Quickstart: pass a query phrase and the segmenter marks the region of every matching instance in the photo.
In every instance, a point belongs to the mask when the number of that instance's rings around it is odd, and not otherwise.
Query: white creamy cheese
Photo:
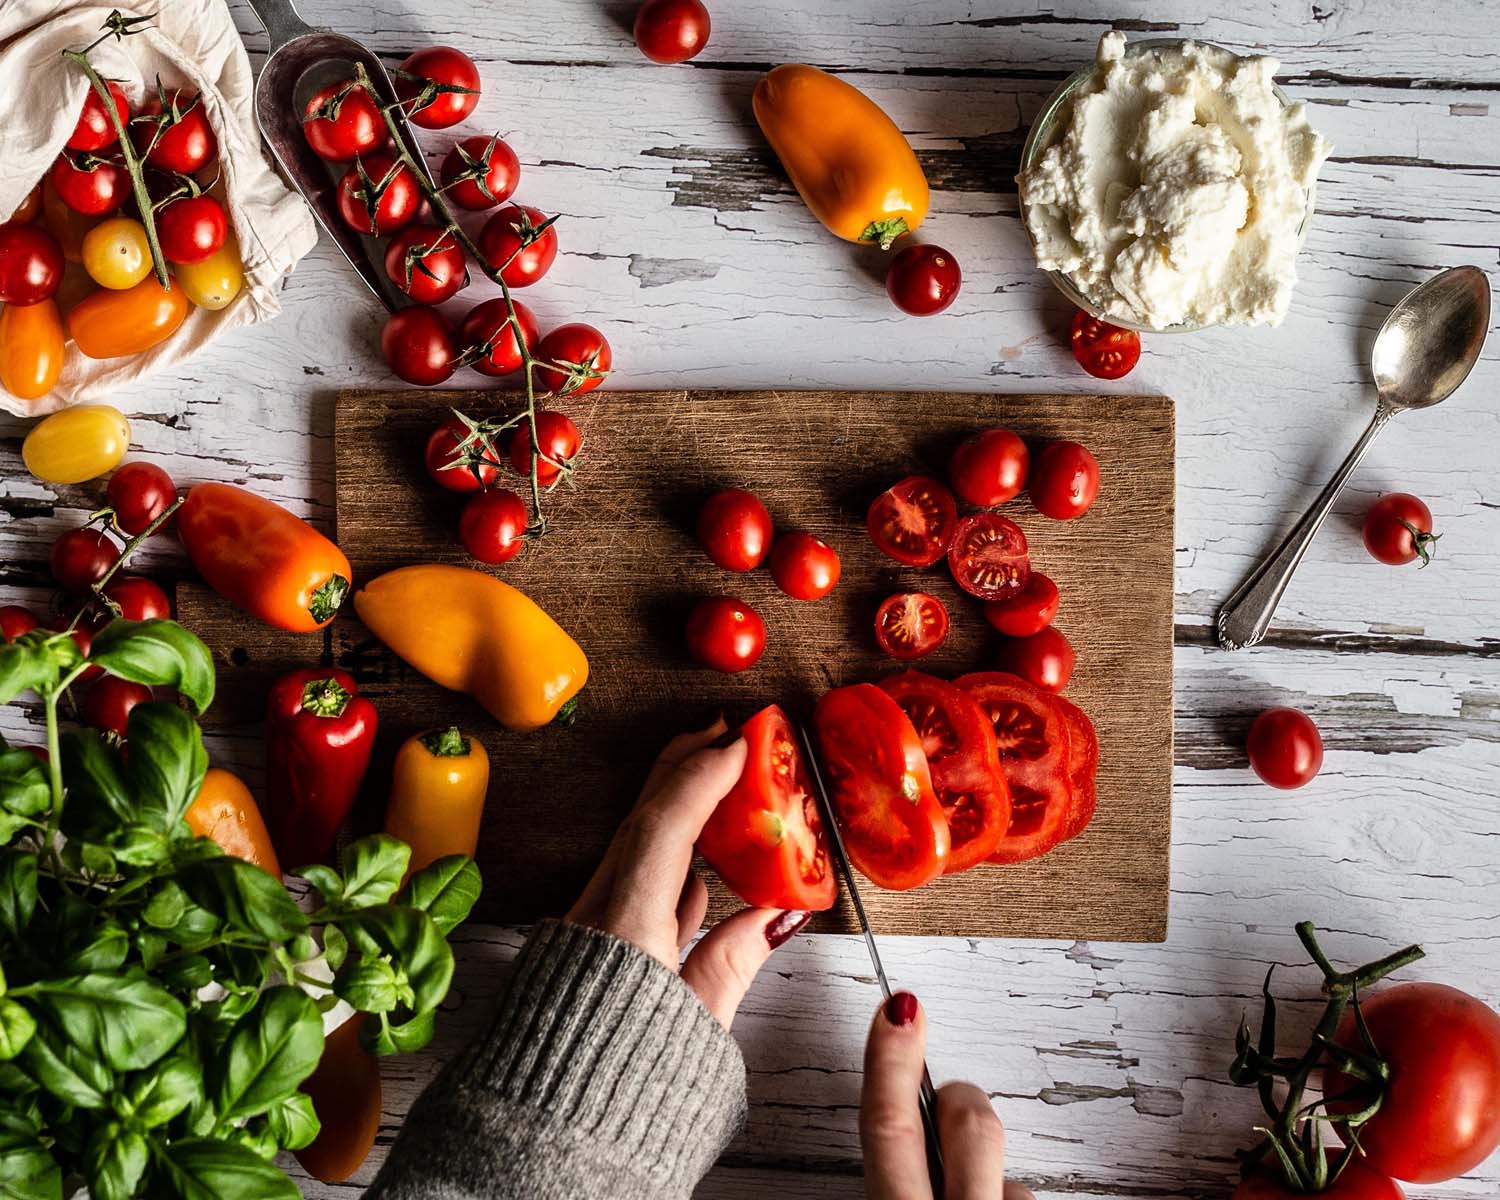
[[[1295,279],[1295,262],[1310,189],[1331,147],[1308,123],[1303,104],[1283,105],[1272,85],[1278,62],[1270,57],[1239,57],[1219,48],[1187,42],[1125,54],[1124,35],[1112,32],[1101,38],[1095,68],[1074,93],[1070,112],[1059,116],[1061,134],[1017,181],[1040,267],[1062,272],[1107,315],[1159,330],[1175,325],[1278,324],[1287,312]]]

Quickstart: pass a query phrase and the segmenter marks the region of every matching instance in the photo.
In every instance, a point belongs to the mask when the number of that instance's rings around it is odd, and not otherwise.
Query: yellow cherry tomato
[[[65,343],[62,322],[55,301],[48,299],[29,305],[6,305],[0,312],[0,386],[18,399],[31,400],[45,396],[55,385],[63,366]]]
[[[174,268],[176,279],[192,303],[198,307],[214,311],[227,307],[243,288],[244,272],[238,248],[231,233],[219,249],[207,258],[195,263],[177,264]]]
[[[130,425],[122,413],[109,405],[84,405],[56,412],[34,426],[23,441],[22,456],[27,469],[37,478],[47,483],[74,484],[94,479],[112,470],[122,460],[130,441]]]
[[[80,352],[91,358],[109,358],[139,353],[164,341],[180,327],[191,306],[183,288],[174,282],[164,290],[154,276],[149,276],[134,286],[121,291],[101,290],[88,295],[67,314],[67,328]]]
[[[133,287],[152,272],[153,266],[146,230],[141,222],[127,217],[113,217],[91,228],[84,236],[81,249],[83,265],[90,277],[102,287],[113,290],[123,290]]]
[[[68,262],[81,263],[83,239],[90,229],[98,222],[99,218],[77,212],[63,202],[49,178],[42,186],[42,223],[57,240]]]

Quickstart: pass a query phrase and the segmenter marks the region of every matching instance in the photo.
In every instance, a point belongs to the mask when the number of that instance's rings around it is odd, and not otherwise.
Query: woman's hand
[[[727,1030],[757,971],[774,949],[800,930],[811,917],[806,912],[753,908],[743,910],[714,926],[682,962],[680,954],[701,927],[707,906],[707,890],[691,866],[694,844],[716,806],[738,780],[745,766],[746,744],[742,738],[728,739],[722,718],[703,731],[680,736],[668,745],[651,769],[636,807],[618,830],[598,870],[566,918],[569,922],[599,928],[633,944],[676,972]]]
[[[1035,1200],[1024,1186],[1004,1183],[1004,1129],[983,1091],[969,1083],[950,1083],[937,1090],[937,1117],[946,1184],[944,1196],[934,1197],[928,1173],[924,1133],[918,1103],[924,1069],[925,1015],[914,995],[898,992],[877,1011],[867,1040],[860,1126],[868,1200],[1009,1200]]]

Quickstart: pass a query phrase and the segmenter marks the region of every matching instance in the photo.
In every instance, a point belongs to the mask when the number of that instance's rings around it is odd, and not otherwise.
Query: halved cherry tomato
[[[944,873],[952,874],[974,866],[995,852],[1009,827],[1011,806],[1009,790],[1000,766],[995,733],[987,715],[972,694],[933,676],[910,670],[882,680],[879,686],[896,700],[915,728],[927,758],[935,792],[949,823],[951,849]]]
[[[1075,360],[1090,374],[1098,378],[1113,379],[1122,377],[1131,371],[1139,360],[1141,349],[1140,335],[1134,331],[1109,324],[1079,309],[1073,317],[1070,338]]]
[[[1059,608],[1059,591],[1055,583],[1042,572],[1032,571],[1023,589],[1000,600],[987,602],[984,607],[984,615],[991,626],[1001,633],[1014,637],[1026,637],[1038,633],[1051,624]]]
[[[1064,690],[1072,674],[1076,659],[1076,654],[1069,640],[1053,626],[1049,625],[1033,635],[1006,639],[1000,646],[996,660],[998,668],[1019,676],[1037,686],[1054,693]]]
[[[65,268],[64,254],[57,240],[44,228],[35,224],[14,224],[0,227],[0,301],[6,304],[31,305],[51,298],[60,286]]]
[[[478,245],[481,256],[511,288],[527,287],[541,279],[551,267],[558,253],[558,241],[555,227],[541,210],[525,206],[509,205],[492,215],[481,230]]]
[[[949,858],[951,839],[946,816],[934,792],[925,754],[915,728],[895,700],[873,684],[857,684],[828,691],[818,702],[812,722],[833,806],[851,862],[878,886],[898,891],[918,887],[942,874]]]
[[[375,150],[386,141],[387,130],[378,106],[368,91],[349,78],[326,85],[314,93],[304,108],[302,119],[304,136],[315,153],[327,161],[344,162]]]
[[[943,484],[927,476],[909,476],[877,496],[868,509],[866,524],[871,540],[884,554],[906,565],[925,567],[937,562],[947,551],[952,540],[957,517],[955,499]]]
[[[764,622],[751,606],[730,596],[714,596],[699,601],[690,614],[686,626],[686,638],[691,655],[702,664],[728,675],[752,668],[764,653],[766,632]]]
[[[1059,441],[1048,444],[1035,459],[1030,473],[1029,494],[1034,506],[1045,516],[1059,520],[1075,519],[1087,512],[1096,499],[1100,485],[1099,465],[1094,455],[1078,442]]]
[[[129,217],[117,216],[100,222],[87,232],[82,242],[82,257],[85,270],[96,284],[111,290],[125,290],[143,281],[154,269],[147,233],[142,222]]]
[[[397,287],[419,304],[436,305],[448,299],[468,284],[464,254],[448,230],[425,224],[410,226],[399,233],[388,244],[384,258],[385,271]]]
[[[50,392],[59,378],[65,360],[65,339],[61,317],[53,300],[48,299],[28,305],[6,304],[0,311],[0,386],[18,399],[35,400]]]
[[[380,1061],[363,1047],[359,1034],[367,1016],[358,1012],[327,1035],[318,1066],[300,1087],[310,1097],[321,1128],[313,1142],[293,1153],[305,1172],[324,1183],[345,1181],[360,1168],[373,1146],[380,1127],[382,1104]]]
[[[1002,600],[1025,589],[1031,572],[1027,539],[1020,526],[1010,519],[991,512],[985,512],[965,517],[958,521],[948,551],[948,563],[955,582],[965,591],[986,601]]]
[[[497,134],[490,137],[473,136],[460,140],[449,153],[442,164],[441,175],[444,190],[452,201],[465,210],[480,211],[495,207],[509,199],[519,184],[520,164],[515,152]]]
[[[1001,768],[1009,786],[1012,804],[1011,819],[1005,836],[989,861],[1018,862],[1041,856],[1059,843],[1067,827],[1072,803],[1068,767],[1069,747],[1067,726],[1060,709],[1050,694],[1015,676],[997,671],[963,675],[953,682],[973,695],[987,714],[996,733]]]
[[[921,657],[937,649],[947,637],[950,623],[947,609],[937,597],[921,592],[896,593],[882,602],[877,612],[874,624],[876,639],[882,651],[899,660],[909,660]]]
[[[122,206],[131,190],[130,176],[123,168],[107,161],[93,162],[83,166],[78,165],[64,153],[54,162],[49,178],[61,201],[77,213],[93,216],[109,214]]]
[[[244,269],[237,243],[231,230],[217,251],[198,262],[178,264],[174,271],[175,278],[191,302],[198,307],[213,311],[223,310],[239,295],[244,283]]]
[[[277,879],[281,879],[282,871],[260,810],[248,788],[236,775],[220,768],[210,767],[205,773],[199,792],[183,817],[194,835],[211,839],[227,854],[261,867]]]
[[[65,144],[67,149],[92,152],[101,150],[116,143],[119,136],[106,104],[91,85],[87,90],[83,106],[76,127]],[[112,80],[105,80],[105,86],[121,127],[125,125],[129,116],[127,99],[121,86]]]
[[[488,376],[504,376],[520,369],[524,364],[516,336],[516,324],[520,327],[528,352],[534,348],[539,338],[539,328],[533,313],[519,301],[514,301],[516,322],[512,324],[503,298],[497,297],[478,304],[465,315],[461,329],[463,342],[466,348],[479,354],[470,364],[477,371]]]
[[[810,533],[795,531],[778,536],[772,546],[769,565],[773,579],[782,592],[794,599],[812,601],[827,595],[837,585],[841,571],[840,559],[833,547]]]
[[[1099,753],[1098,737],[1091,720],[1083,710],[1060,695],[1054,698],[1067,727],[1069,748],[1067,767],[1072,798],[1062,840],[1068,840],[1081,834],[1091,821],[1097,806],[1096,778]]]
[[[184,89],[176,89],[169,94],[162,92],[145,102],[131,124],[132,140],[149,165],[165,171],[190,175],[200,170],[216,157],[219,146],[200,94],[187,95]]]
[[[709,558],[717,565],[727,570],[741,572],[753,570],[765,560],[772,544],[773,524],[767,507],[751,492],[741,489],[725,489],[710,496],[700,510],[697,522],[697,537]]]
[[[1017,496],[1024,485],[1029,465],[1029,453],[1025,443],[1015,432],[1002,428],[993,428],[981,432],[962,442],[954,452],[949,464],[949,479],[956,494],[966,501],[979,507],[993,507],[1004,503]]]
[[[798,741],[783,710],[773,704],[747,720],[740,731],[747,744],[746,766],[739,780],[713,811],[699,838],[697,849],[731,890],[750,906],[817,912],[832,907],[838,891],[818,809]]]
[[[169,277],[171,286],[163,288],[155,277],[148,277],[133,287],[117,291],[102,289],[87,296],[70,310],[66,317],[68,331],[79,351],[89,358],[110,358],[140,353],[163,342],[178,330],[189,312],[190,304],[182,287]]]
[[[491,440],[488,446],[480,442],[465,446],[470,434],[469,426],[454,414],[430,433],[424,452],[424,465],[432,480],[446,490],[463,494],[475,492],[492,484],[499,474],[498,451]]]
[[[581,435],[575,423],[563,413],[549,409],[536,413],[536,428],[540,446],[540,456],[537,466],[538,483],[547,488],[571,470],[581,446]],[[529,424],[523,422],[513,434],[509,448],[510,464],[518,474],[529,476],[531,472],[533,447]]]
[[[440,129],[454,125],[466,118],[477,105],[481,88],[481,80],[477,66],[470,57],[454,47],[440,45],[416,51],[405,60],[395,73],[395,90],[410,123],[426,129]]]

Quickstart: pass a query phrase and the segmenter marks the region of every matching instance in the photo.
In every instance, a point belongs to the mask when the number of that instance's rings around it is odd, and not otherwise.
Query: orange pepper
[[[398,568],[378,577],[354,595],[357,614],[372,633],[411,666],[442,686],[472,696],[506,727],[520,732],[536,729],[559,717],[568,719],[588,675],[588,662],[577,642],[528,596],[487,573],[440,563]]]
[[[895,123],[870,99],[853,86],[810,65],[790,64],[776,67],[758,83],[753,96],[753,110],[760,127],[809,209],[833,234],[852,242],[878,242],[884,250],[899,236],[917,228],[928,212],[929,185],[912,149]]]
[[[111,358],[140,353],[166,340],[182,325],[191,306],[184,289],[172,279],[170,288],[163,288],[153,275],[124,290],[100,289],[88,295],[71,309],[67,316],[68,331],[81,353],[90,358]]]
[[[219,482],[194,485],[176,515],[178,534],[192,562],[207,584],[243,611],[275,627],[291,632],[313,632],[332,621],[347,593],[353,575],[348,560],[335,544],[286,509],[245,489]]]
[[[311,1176],[325,1183],[339,1182],[353,1176],[369,1154],[379,1130],[382,1102],[379,1061],[360,1044],[359,1033],[367,1017],[358,1013],[327,1035],[319,1065],[300,1087],[311,1098],[321,1129],[312,1143],[293,1152],[298,1162]]]
[[[208,768],[198,794],[185,814],[185,819],[193,834],[210,838],[228,854],[258,865],[279,880],[282,871],[258,806],[246,785],[234,774],[219,768]]]
[[[490,773],[489,757],[483,746],[454,726],[413,736],[399,747],[393,769],[391,791],[385,818],[385,832],[411,846],[408,876],[444,856],[458,854],[472,857],[476,849]]]
[[[47,299],[30,305],[6,305],[0,312],[0,385],[13,396],[25,400],[38,399],[51,391],[61,373],[65,352],[65,341],[61,318],[54,300]]]

